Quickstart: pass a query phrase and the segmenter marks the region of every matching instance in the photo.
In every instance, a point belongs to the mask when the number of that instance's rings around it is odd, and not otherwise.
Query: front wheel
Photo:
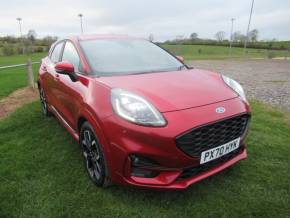
[[[51,114],[51,113],[48,109],[46,98],[46,96],[43,88],[41,86],[39,89],[40,102],[41,104],[41,109],[42,113],[46,116],[50,116]]]
[[[82,126],[80,133],[80,143],[84,160],[84,165],[85,163],[86,170],[90,178],[97,186],[104,187],[111,185],[111,181],[107,165],[103,151],[103,150],[91,125],[87,122],[85,122]]]

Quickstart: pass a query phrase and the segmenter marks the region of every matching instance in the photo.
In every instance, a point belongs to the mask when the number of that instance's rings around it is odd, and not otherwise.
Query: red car
[[[184,64],[181,57],[176,57],[167,51],[146,40],[124,36],[98,35],[83,35],[57,41],[52,46],[47,57],[43,59],[39,72],[38,81],[42,111],[46,115],[54,114],[73,137],[81,146],[87,172],[89,176],[96,185],[105,187],[111,184],[121,184],[160,189],[183,189],[196,182],[213,175],[247,157],[245,141],[250,119],[250,108],[242,87],[235,81],[218,73],[190,68]]]

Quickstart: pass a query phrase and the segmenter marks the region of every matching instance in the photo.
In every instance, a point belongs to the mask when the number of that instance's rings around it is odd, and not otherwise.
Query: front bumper
[[[231,117],[250,112],[249,106],[238,98],[230,100],[200,107],[178,111],[163,113],[168,122],[167,126],[162,128],[154,127],[147,127],[135,125],[124,120],[115,115],[106,118],[103,123],[108,143],[109,149],[107,156],[110,171],[113,182],[119,184],[127,184],[142,187],[161,189],[183,189],[194,183],[199,181],[220,171],[247,157],[244,140],[244,138],[241,139],[240,149],[238,153],[230,159],[197,174],[186,178],[182,178],[182,174],[185,169],[199,165],[199,157],[192,157],[186,154],[177,147],[175,141],[176,137],[195,127],[221,120]],[[151,178],[144,178],[131,175],[131,161],[129,156],[133,154],[141,155],[155,161],[161,166],[158,170],[158,176]],[[216,107],[222,107],[226,108],[226,112],[222,114],[215,113]]]
[[[164,172],[157,177],[152,179],[136,177],[127,178],[125,177],[123,178],[127,184],[128,184],[140,187],[156,189],[162,190],[163,189],[184,189],[193,184],[204,179],[221,171],[231,166],[239,161],[247,158],[247,152],[245,148],[243,148],[243,150],[236,156],[230,160],[210,169],[195,176],[190,177],[185,179],[179,179],[180,174],[181,176],[182,171],[170,172]]]

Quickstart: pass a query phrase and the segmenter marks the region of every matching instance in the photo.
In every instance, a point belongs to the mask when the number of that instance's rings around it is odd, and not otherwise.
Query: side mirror
[[[176,56],[176,57],[179,61],[184,62],[184,58],[181,56]]]
[[[77,81],[77,75],[75,73],[74,67],[71,63],[67,62],[60,62],[56,64],[55,67],[56,72],[60,74],[64,74],[69,76],[73,82]]]

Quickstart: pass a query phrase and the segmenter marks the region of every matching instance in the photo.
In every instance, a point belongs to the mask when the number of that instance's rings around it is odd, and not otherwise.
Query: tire
[[[43,115],[48,117],[51,116],[51,113],[48,109],[48,107],[45,93],[43,88],[41,87],[39,87],[39,93],[41,106],[41,110]]]
[[[112,184],[107,165],[107,162],[104,155],[103,149],[97,137],[93,128],[88,122],[84,122],[84,123],[81,128],[80,134],[80,138],[79,142],[81,146],[82,151],[82,155],[84,159],[84,164],[88,175],[95,185],[99,186],[100,187],[107,187],[111,185]]]

